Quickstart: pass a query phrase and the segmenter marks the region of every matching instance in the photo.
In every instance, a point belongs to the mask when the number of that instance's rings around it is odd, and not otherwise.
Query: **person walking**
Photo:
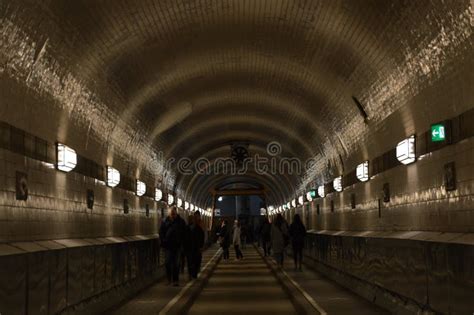
[[[185,224],[183,239],[183,244],[182,249],[180,255],[180,273],[184,273],[186,265],[188,265],[188,275],[189,273],[189,253],[191,249],[191,242],[190,227],[193,223],[194,221],[194,217],[195,216],[191,215],[187,217],[187,225]]]
[[[240,250],[241,244],[241,225],[239,221],[237,220],[235,220],[233,231],[233,243],[235,251],[236,256],[236,260],[238,260],[243,259],[243,255],[241,249]]]
[[[304,241],[306,234],[306,229],[299,215],[300,214],[295,214],[292,222],[290,226],[289,233],[291,239],[295,269],[296,270],[302,270],[302,263],[303,255]]]
[[[262,245],[264,252],[264,256],[266,257],[270,255],[271,229],[271,224],[268,218],[266,217],[265,216],[260,232],[260,237]]]
[[[188,271],[190,279],[196,279],[199,272],[200,272],[202,260],[202,253],[204,246],[205,237],[204,232],[202,225],[201,216],[199,211],[195,211],[189,224],[187,230],[187,236],[188,242],[187,251]]]
[[[223,258],[226,262],[229,258],[230,235],[230,233],[228,229],[228,222],[226,218],[224,221],[223,219],[221,226],[219,230],[219,241],[221,248],[222,246],[223,254]]]
[[[279,267],[283,269],[284,259],[284,255],[285,249],[289,242],[289,238],[287,222],[284,219],[280,213],[278,213],[276,218],[274,222],[271,227],[271,240],[273,253],[276,261]]]
[[[182,218],[177,214],[177,210],[175,206],[168,207],[168,217],[162,222],[159,233],[162,246],[165,252],[165,266],[168,283],[170,285],[179,286],[179,257],[181,253],[185,224]]]
[[[236,222],[238,222],[240,233],[241,245],[238,247],[244,250],[247,242],[247,226],[244,224],[243,226],[237,219]]]

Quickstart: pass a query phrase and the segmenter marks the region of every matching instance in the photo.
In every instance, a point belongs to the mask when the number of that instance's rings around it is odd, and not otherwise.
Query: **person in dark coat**
[[[228,228],[228,222],[227,220],[223,220],[221,226],[219,230],[219,241],[221,248],[222,246],[223,254],[223,258],[226,262],[229,258],[229,249],[231,241],[230,232]]]
[[[159,233],[162,247],[165,253],[165,265],[168,284],[172,284],[175,286],[179,286],[179,258],[182,248],[183,238],[185,230],[185,221],[177,214],[177,210],[175,206],[168,207],[168,217],[162,222]]]
[[[241,242],[241,225],[239,221],[235,219],[233,231],[232,242],[233,243],[236,255],[236,260],[238,260],[243,259],[243,255],[241,250],[240,248],[242,243]]]
[[[187,241],[188,243],[186,247],[187,251],[188,271],[189,275],[191,279],[196,279],[199,272],[200,272],[202,260],[202,250],[203,252],[205,238],[204,231],[201,225],[201,216],[199,211],[194,211],[193,218],[187,228]]]
[[[271,225],[268,218],[266,217],[265,217],[262,225],[260,231],[260,237],[262,245],[264,251],[264,255],[265,257],[270,255],[270,251],[271,233]]]
[[[271,226],[271,235],[272,251],[279,268],[283,268],[284,265],[285,251],[289,241],[289,231],[288,225],[286,221],[280,213],[278,213],[276,218]]]
[[[290,226],[289,232],[292,244],[295,269],[302,270],[302,261],[303,255],[304,241],[306,234],[306,229],[304,225],[301,220],[300,216],[297,214],[295,214],[292,224]]]

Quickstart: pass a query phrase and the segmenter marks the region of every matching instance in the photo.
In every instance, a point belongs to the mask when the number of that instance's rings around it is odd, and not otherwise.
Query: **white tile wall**
[[[95,180],[73,172],[66,174],[51,168],[41,162],[21,156],[6,150],[0,150],[0,242],[6,242],[51,239],[133,235],[144,235],[157,233],[159,221],[158,203],[147,197],[137,197],[133,193],[116,188],[112,189],[96,182]],[[17,201],[15,197],[15,181],[16,171],[22,171],[28,173],[29,196],[27,201]],[[93,211],[86,208],[86,189],[93,189],[95,193],[95,202]],[[122,207],[124,197],[129,199],[130,211],[128,215],[123,214]],[[145,203],[150,205],[150,218],[145,217]]]
[[[341,193],[331,193],[324,200],[318,199],[312,203],[312,228],[320,230],[415,230],[465,232],[474,232],[474,139],[470,138],[459,143],[434,152],[413,164],[406,166],[401,165],[378,175],[366,183],[359,183],[347,188]],[[444,164],[452,161],[456,163],[457,191],[445,192],[443,180]],[[386,181],[390,184],[391,199],[390,203],[382,203],[381,218],[378,218],[378,198],[382,198],[382,186]],[[356,209],[350,209],[350,193],[356,193]],[[321,203],[321,216],[316,215],[316,203]],[[330,212],[330,199],[334,199],[335,213]]]

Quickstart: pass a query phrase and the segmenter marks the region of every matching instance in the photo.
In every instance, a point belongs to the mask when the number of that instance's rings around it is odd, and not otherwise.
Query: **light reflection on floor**
[[[228,262],[221,261],[215,272],[191,309],[189,314],[263,314],[296,314],[294,307],[279,284],[258,253],[252,248],[248,248],[243,251],[245,259],[242,261],[234,261],[232,257]]]

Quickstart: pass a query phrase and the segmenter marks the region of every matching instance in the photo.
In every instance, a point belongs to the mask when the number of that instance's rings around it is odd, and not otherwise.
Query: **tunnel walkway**
[[[203,269],[211,269],[210,265],[218,263],[204,287],[200,290],[192,301],[187,301],[186,292],[190,283],[186,282],[187,276],[182,274],[180,287],[167,286],[163,280],[145,290],[132,299],[104,313],[117,315],[128,314],[176,314],[175,304],[182,311],[181,306],[185,303],[189,303],[190,307],[187,313],[192,315],[233,314],[299,314],[298,310],[293,302],[295,298],[282,285],[272,270],[276,270],[273,258],[264,259],[258,249],[252,246],[248,246],[243,250],[244,260],[236,261],[232,249],[229,261],[214,259],[220,253],[215,245],[203,254]],[[306,267],[301,271],[294,271],[291,256],[287,255],[284,271],[277,271],[278,276],[293,287],[293,292],[299,291],[305,297],[307,304],[306,309],[307,313],[316,314],[336,314],[341,315],[357,313],[371,315],[389,313],[326,278],[321,274]]]
[[[106,312],[104,314],[122,315],[133,314],[158,314],[159,311],[164,309],[170,302],[174,298],[182,291],[184,286],[188,283],[188,277],[186,269],[185,272],[180,274],[180,286],[176,287],[168,285],[167,286],[165,277],[160,281],[141,292],[134,298],[125,302]],[[204,252],[202,263],[203,267],[207,265],[214,258],[219,248],[214,245]]]
[[[319,308],[329,314],[345,315],[360,314],[368,315],[387,314],[391,313],[373,304],[356,294],[332,281],[320,273],[310,268],[305,265],[301,272],[294,269],[293,257],[290,254],[286,256],[284,266],[284,272],[291,280],[295,282],[298,287],[307,294],[314,303],[317,303]],[[276,264],[272,258],[272,263]]]
[[[259,254],[252,246],[248,246],[243,250],[244,260],[235,262],[233,253],[231,250],[230,260],[226,262],[222,260],[221,261],[211,277],[207,285],[202,291],[195,302],[190,309],[189,314],[198,315],[229,314],[297,314],[293,305],[273,274]]]

